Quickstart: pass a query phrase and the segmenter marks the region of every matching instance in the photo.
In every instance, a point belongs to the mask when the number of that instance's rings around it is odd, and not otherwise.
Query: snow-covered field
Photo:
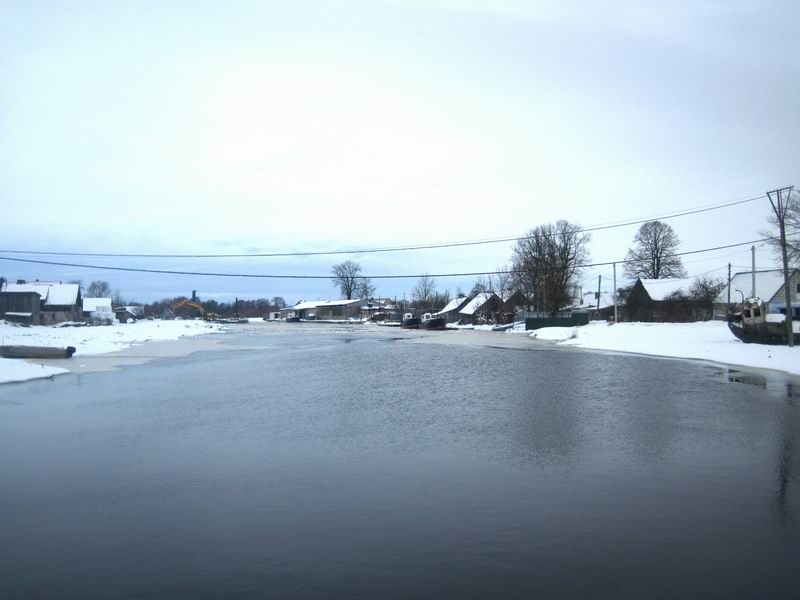
[[[731,334],[725,322],[711,321],[695,323],[621,323],[609,325],[605,322],[593,322],[588,325],[579,327],[545,328],[534,331],[530,336],[542,340],[556,341],[562,344],[590,349],[636,353],[659,356],[706,360],[749,367],[774,369],[800,375],[800,348],[742,343]]]
[[[222,326],[201,321],[139,321],[135,323],[93,327],[19,327],[0,321],[0,345],[31,345],[65,347],[73,345],[76,349],[76,357],[103,354],[117,351],[150,341],[175,340],[182,337],[194,336],[222,331]],[[18,359],[0,359],[0,383],[25,380],[65,373],[66,369],[36,364]]]

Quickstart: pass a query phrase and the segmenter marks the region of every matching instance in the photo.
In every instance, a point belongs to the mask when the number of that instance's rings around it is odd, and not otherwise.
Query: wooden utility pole
[[[598,275],[598,289],[596,298],[597,300],[597,317],[599,320],[600,309],[601,287],[601,281],[602,275]]]
[[[754,244],[751,248],[751,293],[751,297],[756,297],[756,272],[755,249]]]
[[[616,270],[616,261],[613,264],[613,284],[614,314],[614,322],[617,323],[618,321],[618,304],[617,293]]]
[[[788,266],[788,260],[786,247],[785,228],[785,219],[789,198],[793,190],[793,186],[767,191],[769,200],[778,220],[780,233],[780,240],[784,281],[784,285],[786,312],[785,323],[788,347],[794,347],[793,335],[791,295]]]
[[[730,298],[731,294],[731,264],[729,261],[728,266],[728,270],[727,293],[727,307],[729,313],[730,311],[730,306],[731,302]]]

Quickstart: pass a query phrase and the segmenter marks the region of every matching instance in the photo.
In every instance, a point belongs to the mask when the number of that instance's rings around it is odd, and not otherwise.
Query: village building
[[[443,317],[447,323],[453,323],[457,322],[462,318],[459,314],[459,311],[465,307],[470,301],[470,297],[463,296],[451,300],[439,311],[433,314],[434,317]]]
[[[80,288],[80,284],[63,284],[59,282],[38,282],[28,283],[20,281],[14,284],[6,283],[0,292],[0,314],[4,319],[27,323],[33,325],[44,325],[68,321],[79,321],[82,317],[82,312]]]
[[[93,323],[111,324],[115,317],[112,307],[112,298],[83,298],[82,310],[83,317]]]
[[[114,314],[117,320],[121,323],[126,323],[144,318],[144,307],[139,305],[130,305],[126,306],[120,306],[113,309]]]
[[[362,300],[360,315],[362,319],[372,321],[380,321],[388,319],[395,314],[397,310],[392,301],[388,299],[369,299]]]
[[[753,285],[753,271],[737,272],[726,285],[714,301],[715,316],[722,318],[728,311],[728,296],[732,305],[741,303],[744,298],[757,297],[767,304],[767,313],[786,314],[786,308],[783,271],[779,269],[771,270],[755,270],[755,289]],[[800,271],[795,269],[790,272],[790,296],[793,318],[800,318]],[[730,288],[730,296],[727,295]]]
[[[304,320],[312,320],[316,318],[316,308],[324,302],[322,301],[301,301],[303,300],[297,302],[294,306],[286,307],[279,310],[282,318],[288,318],[297,317]]]
[[[527,310],[530,305],[530,301],[521,291],[517,290],[506,289],[501,292],[500,297],[503,302],[503,322],[508,323],[513,322],[517,313]]]
[[[503,307],[503,301],[498,295],[492,292],[483,292],[478,294],[467,303],[458,313],[460,320],[463,324],[470,324],[474,325],[490,323],[496,323],[502,317]]]
[[[358,299],[342,300],[334,300],[321,303],[316,307],[316,320],[341,320],[360,319],[361,313],[361,306],[362,300]]]
[[[693,303],[687,300],[693,280],[689,278],[676,278],[646,279],[638,278],[626,300],[625,316],[627,320],[646,322],[688,322],[697,320],[696,307]]]

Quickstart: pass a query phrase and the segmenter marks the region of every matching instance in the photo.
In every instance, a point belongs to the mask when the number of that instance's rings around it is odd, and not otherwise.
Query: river
[[[800,454],[800,411],[796,383],[779,375],[746,373],[708,364],[533,346],[523,349],[420,343],[387,335],[301,333],[251,332],[230,335],[222,348],[113,370],[0,386],[0,596],[11,598],[119,597],[124,598],[285,598],[778,597],[796,597],[800,584],[800,541],[797,461]]]

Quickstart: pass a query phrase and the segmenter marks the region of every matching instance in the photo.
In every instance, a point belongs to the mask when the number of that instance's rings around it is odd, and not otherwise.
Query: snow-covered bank
[[[222,326],[201,321],[142,321],[122,325],[91,327],[19,327],[0,321],[0,345],[73,346],[77,349],[74,359],[65,359],[65,365],[71,360],[79,360],[81,356],[90,356],[114,352],[150,341],[176,340],[182,337],[189,337],[222,331]],[[67,372],[67,369],[42,365],[19,359],[0,359],[0,383],[19,381],[50,376]]]
[[[545,328],[534,331],[531,337],[542,340],[558,341],[562,344],[590,349],[626,352],[668,357],[698,359],[748,367],[774,369],[800,375],[800,348],[754,344],[744,344],[732,335],[725,322],[711,321],[695,323],[621,323],[609,325],[604,322],[593,322],[586,326],[562,328]]]

